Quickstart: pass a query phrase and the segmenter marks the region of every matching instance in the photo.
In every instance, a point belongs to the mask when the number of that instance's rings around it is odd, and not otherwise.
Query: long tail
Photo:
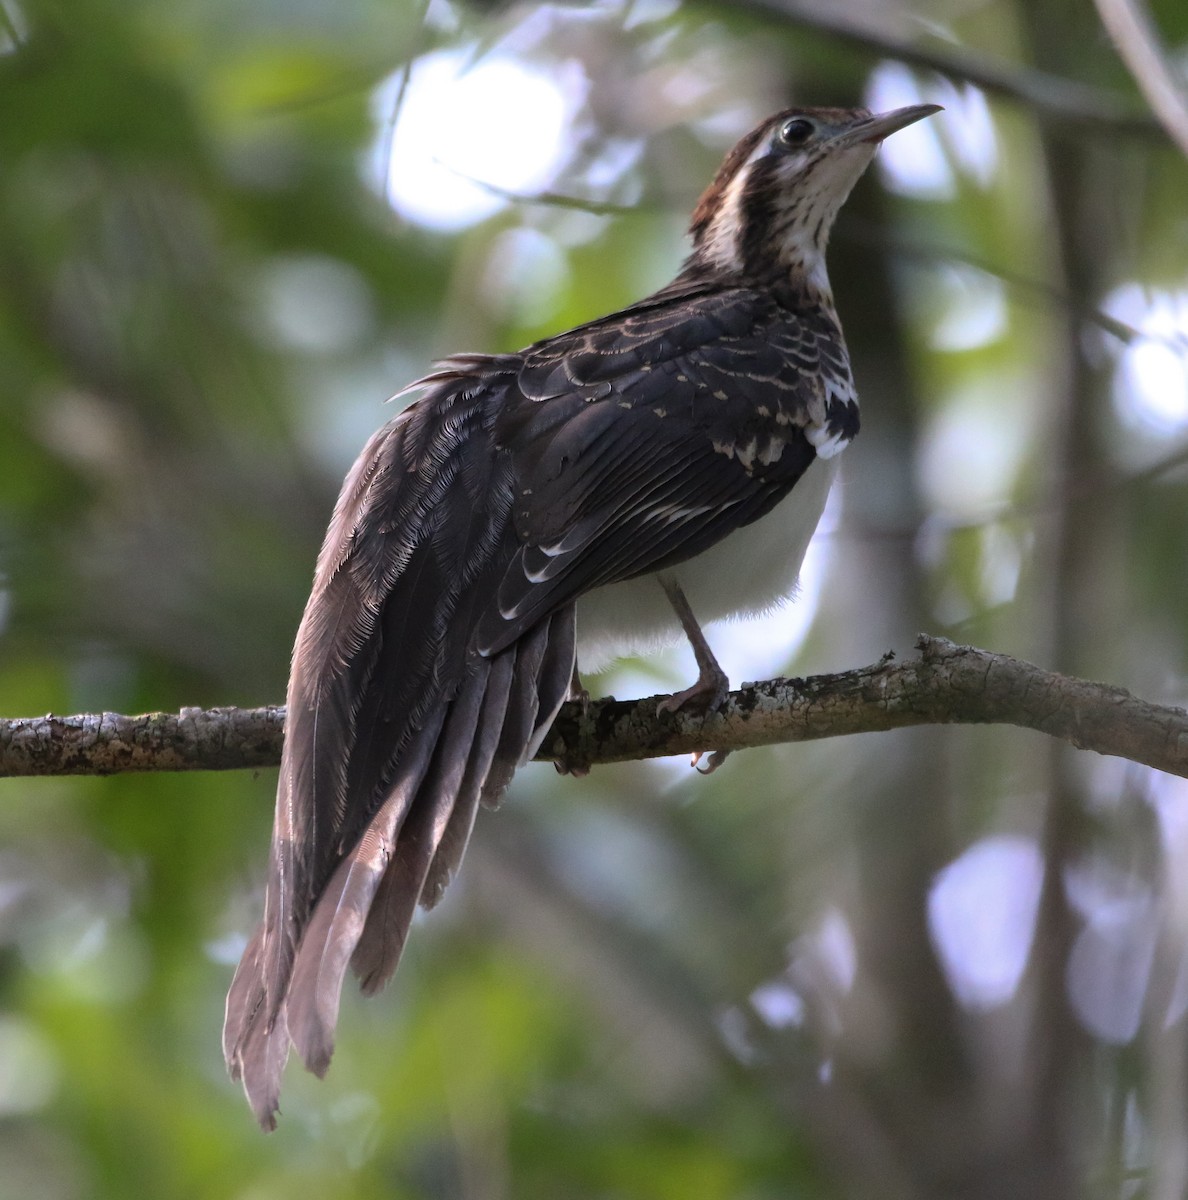
[[[228,995],[223,1050],[233,1077],[241,1080],[253,1109],[263,1128],[274,1129],[282,1073],[292,1044],[309,1069],[322,1076],[330,1061],[343,981],[349,963],[368,994],[382,987],[398,964],[417,904],[435,904],[460,864],[480,804],[497,805],[517,766],[534,753],[568,693],[575,657],[573,606],[547,618],[510,647],[487,659],[476,659],[454,698],[431,712],[401,752],[397,771],[385,799],[351,852],[344,857],[319,896],[293,956],[269,954],[266,922],[257,930],[243,956]]]

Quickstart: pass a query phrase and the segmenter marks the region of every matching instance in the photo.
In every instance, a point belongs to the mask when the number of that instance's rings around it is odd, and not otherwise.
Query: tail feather
[[[507,689],[501,679],[511,667],[500,664],[497,671],[488,660],[481,660],[455,702],[422,792],[424,798],[414,807],[401,830],[360,935],[353,946],[352,967],[367,995],[379,990],[398,964],[429,870],[449,826],[465,808],[467,783],[476,753],[481,753],[483,717],[494,707],[497,721],[501,708],[499,692]]]
[[[572,608],[556,615],[516,648],[513,671],[511,654],[498,655],[494,661],[496,665],[508,664],[508,675],[496,702],[491,703],[495,680],[494,669],[479,732],[480,736],[468,767],[466,781],[430,869],[419,903],[431,909],[439,900],[459,868],[472,830],[480,801],[491,807],[496,806],[516,767],[532,756],[568,695],[575,655],[575,622]],[[510,755],[526,736],[529,745],[513,760]],[[497,755],[506,738],[507,756],[501,763]]]
[[[520,763],[534,756],[563,704],[569,697],[576,666],[576,620],[573,605],[553,615],[548,624],[548,651],[537,682],[538,704],[537,722],[528,740],[526,749],[521,752]]]
[[[257,1018],[257,1014],[265,999],[264,989],[261,985],[261,959],[265,928],[264,922],[260,922],[246,946],[232,980],[226,1000],[223,1045],[224,1056],[233,1079],[240,1080],[243,1070],[240,1053],[246,1030]]]
[[[513,652],[498,656],[493,660],[482,710],[464,781],[449,821],[431,865],[419,902],[428,909],[435,906],[459,868],[474,825],[482,789],[498,745],[519,666],[518,655]],[[371,939],[382,936],[383,911],[375,904],[352,966],[363,981],[363,990],[369,993],[378,989],[395,969],[396,961],[377,961],[371,951]]]
[[[224,1053],[233,1079],[242,1081],[249,1102],[261,1126],[270,1131],[276,1127],[275,1115],[278,1109],[280,1080],[289,1052],[289,1039],[283,1006],[270,1017],[266,1016],[267,998],[262,965],[265,925],[261,922],[244,953],[228,994],[224,1038]]]
[[[513,685],[501,734],[480,798],[483,805],[489,808],[497,808],[517,766],[523,761],[525,749],[536,725],[540,704],[538,679],[548,646],[550,621],[541,623],[517,645],[520,669]]]
[[[517,768],[535,753],[567,696],[574,669],[576,646],[575,611],[570,605],[540,624],[519,643],[522,662],[527,656],[533,665],[532,673],[517,675],[518,683],[529,683],[530,687],[514,687],[499,744],[482,790],[481,801],[485,807],[497,808]]]
[[[365,915],[380,874],[368,869],[368,854],[374,852],[376,841],[370,836],[391,830],[393,837],[427,770],[446,711],[442,709],[410,744],[404,773],[353,854],[343,860],[323,892],[289,972],[277,978],[269,971],[268,940],[284,934],[263,924],[240,962],[228,996],[223,1048],[233,1077],[240,1079],[259,1122],[266,1129],[274,1129],[282,1075],[292,1043],[290,1008],[295,1007],[305,1035],[299,1050],[310,1069],[324,1074],[332,1049],[332,1036],[319,1038],[319,1030],[333,1030],[337,1015],[338,993],[328,996],[325,988],[318,990],[318,976],[331,974],[334,966],[329,960],[346,937],[354,942],[345,926],[359,910]],[[311,966],[315,944],[321,948],[317,971]],[[299,967],[308,983],[303,987],[296,975]],[[337,918],[338,926],[332,940],[330,927]],[[339,981],[347,959],[342,958]]]
[[[331,1059],[342,985],[348,963],[364,928],[371,905],[390,862],[398,855],[406,833],[424,812],[450,811],[452,791],[427,786],[434,782],[432,766],[440,758],[443,745],[455,744],[457,727],[466,727],[468,706],[477,709],[477,704],[469,700],[471,689],[464,689],[460,702],[439,708],[408,746],[398,781],[368,827],[355,850],[340,865],[317,903],[300,945],[287,986],[288,1034],[306,1067],[321,1077]]]
[[[268,943],[282,933],[264,922],[249,942],[228,994],[223,1050],[233,1077],[241,1080],[257,1119],[266,1130],[275,1128],[281,1078],[291,1045],[314,1074],[323,1075],[331,1059],[343,981],[349,963],[366,993],[378,991],[399,963],[418,900],[428,906],[437,900],[461,862],[480,803],[497,802],[517,766],[535,748],[566,696],[574,660],[574,617],[572,607],[543,622],[513,646],[489,659],[478,659],[453,700],[439,705],[400,752],[396,777],[384,801],[352,852],[343,859],[320,894],[284,978],[276,976]]]

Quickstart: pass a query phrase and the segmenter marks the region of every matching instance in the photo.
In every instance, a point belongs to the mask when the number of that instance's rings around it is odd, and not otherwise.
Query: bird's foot
[[[718,710],[729,691],[729,679],[714,663],[714,669],[703,671],[697,682],[690,687],[659,702],[657,708],[657,715],[686,711],[707,715]],[[711,774],[719,768],[729,754],[730,750],[694,751],[691,764],[702,774]],[[700,765],[703,758],[707,759],[704,766]]]
[[[729,691],[729,678],[713,659],[703,665],[698,680],[691,686],[659,702],[657,708],[657,715],[687,711],[694,714],[704,715],[718,710]]]

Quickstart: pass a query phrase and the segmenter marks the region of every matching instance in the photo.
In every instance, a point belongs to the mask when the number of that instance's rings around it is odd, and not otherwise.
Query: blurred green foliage
[[[527,769],[501,814],[483,817],[461,881],[426,922],[386,996],[344,1001],[340,1046],[326,1082],[290,1071],[279,1133],[263,1138],[224,1072],[218,1044],[223,995],[245,934],[257,918],[275,778],[267,773],[0,782],[0,1196],[31,1200],[88,1197],[722,1198],[1062,1195],[1170,1195],[1184,1024],[1156,978],[1139,1038],[1091,1038],[1060,997],[1065,963],[1080,926],[1043,906],[1032,963],[1014,999],[990,1012],[957,1004],[928,939],[926,895],[936,872],[987,831],[1011,830],[1036,841],[1054,878],[1078,863],[1166,904],[1152,956],[1174,975],[1177,875],[1153,867],[1177,849],[1150,816],[1188,803],[1139,773],[1067,760],[1016,731],[923,732],[737,755],[711,780],[652,764],[600,770],[581,782]],[[881,59],[729,3],[540,5],[0,0],[0,711],[8,715],[278,701],[290,645],[338,481],[394,392],[449,350],[511,348],[633,299],[676,269],[682,220],[734,132],[784,102],[856,102]],[[840,225],[832,272],[864,399],[864,434],[847,457],[842,524],[822,539],[829,573],[796,661],[763,661],[765,674],[860,665],[925,627],[1176,700],[1184,697],[1188,401],[1156,426],[1115,375],[1126,346],[1080,318],[1125,284],[1185,294],[1188,172],[1162,138],[1040,122],[1022,105],[994,103],[991,166],[979,174],[957,125],[939,127],[945,186],[929,196],[871,172]],[[556,191],[638,206],[626,217],[519,203],[452,235],[401,223],[374,178],[394,114],[376,91],[412,60],[440,48],[520,56],[547,73],[579,66],[588,85]],[[973,49],[1129,90],[1101,35],[1063,0],[974,6],[935,1],[908,6]],[[670,658],[601,682],[617,689],[672,687],[684,667]],[[1093,811],[1094,825],[1074,847],[1054,838],[1050,812]],[[551,275],[507,252],[525,229],[548,242]],[[920,73],[913,85],[959,109],[981,96]],[[1188,36],[1188,10],[1169,1],[1154,8],[1172,46]],[[1001,310],[1001,326],[979,339],[957,320]],[[1047,30],[1080,27],[1072,63]],[[1069,456],[1072,429],[1087,430],[1088,457]],[[1053,1068],[1036,1045],[1072,1048]]]

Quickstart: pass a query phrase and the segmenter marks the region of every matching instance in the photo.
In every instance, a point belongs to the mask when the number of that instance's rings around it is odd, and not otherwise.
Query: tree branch
[[[246,769],[278,766],[280,760],[285,708],[275,705],[250,709],[232,707],[184,708],[178,713],[152,713],[133,716],[111,713],[0,719],[0,777],[103,775],[139,772]]]
[[[1168,61],[1150,16],[1140,0],[1095,0],[1099,16],[1120,55],[1156,116],[1184,154],[1188,157],[1188,94]]]
[[[729,750],[931,724],[1011,724],[1041,732],[1098,753],[1117,756],[1188,778],[1188,714],[1182,709],[1146,703],[1120,688],[1056,674],[1018,659],[921,635],[919,658],[898,664],[891,654],[872,666],[836,674],[749,684],[729,695],[720,712],[704,720],[684,714],[657,716],[657,697],[633,701],[599,700],[588,705],[566,704],[537,756],[575,767],[711,750]],[[278,765],[283,731],[283,706],[253,709],[221,708],[130,716],[111,713],[0,720],[0,777],[257,768]]]
[[[876,27],[867,20],[857,20],[815,0],[733,0],[731,8],[748,10],[795,27],[810,29],[848,46],[887,56],[916,68],[933,70],[950,78],[966,81],[988,92],[1018,101],[1053,117],[1121,133],[1149,135],[1162,132],[1159,125],[1149,114],[1139,111],[1114,92],[1029,67],[1002,62],[956,46],[924,46]]]

